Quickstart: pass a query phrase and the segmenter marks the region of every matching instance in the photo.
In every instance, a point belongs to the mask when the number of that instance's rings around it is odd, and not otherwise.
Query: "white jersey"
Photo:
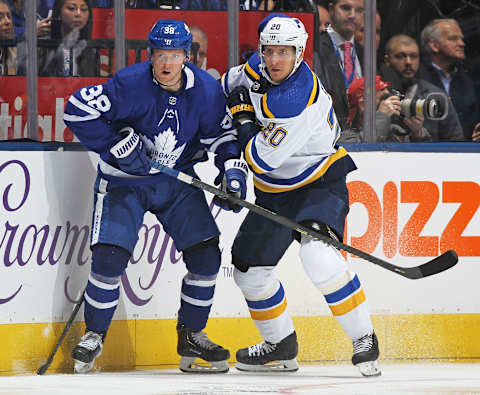
[[[260,81],[260,60],[258,55],[254,55],[243,65],[231,68],[222,77],[222,87],[227,95],[236,87],[241,85],[250,88],[250,97],[255,110],[256,117],[263,129],[249,141],[245,149],[245,158],[253,171],[254,185],[263,192],[277,193],[296,189],[304,186],[322,177],[334,162],[348,155],[344,148],[335,146],[341,131],[332,104],[332,99],[326,92],[318,78],[304,61],[295,73],[280,85],[273,85],[265,92]]]

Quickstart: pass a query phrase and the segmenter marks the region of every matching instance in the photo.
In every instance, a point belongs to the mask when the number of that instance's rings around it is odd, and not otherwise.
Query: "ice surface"
[[[480,394],[480,363],[432,363],[428,364],[408,363],[381,363],[383,375],[377,378],[362,378],[354,366],[344,364],[302,365],[297,373],[250,373],[240,372],[233,368],[226,374],[186,374],[176,370],[139,370],[131,372],[97,372],[83,375],[65,374],[58,374],[7,376],[0,378],[0,394],[9,394],[22,395],[26,394],[45,395],[65,394],[74,395],[119,394],[159,395],[164,394],[186,395],[235,394],[412,394]]]

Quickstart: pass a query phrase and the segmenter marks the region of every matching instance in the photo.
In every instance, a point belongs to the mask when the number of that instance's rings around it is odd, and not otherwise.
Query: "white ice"
[[[186,374],[176,370],[140,370],[129,372],[98,372],[82,375],[66,374],[24,375],[0,377],[0,394],[29,395],[54,395],[58,394],[79,395],[115,394],[142,395],[153,395],[170,394],[180,395],[241,394],[410,394],[480,394],[480,363],[431,363],[427,364],[409,363],[393,363],[383,362],[381,378],[362,378],[354,366],[343,364],[303,365],[296,373],[250,373],[240,372],[232,367],[228,374]]]

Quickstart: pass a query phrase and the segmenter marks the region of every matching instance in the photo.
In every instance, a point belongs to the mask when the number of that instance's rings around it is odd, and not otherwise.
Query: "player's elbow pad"
[[[241,146],[242,152],[250,140],[260,131],[260,127],[256,122],[246,121],[241,124],[237,122],[236,126],[238,134],[238,140]]]

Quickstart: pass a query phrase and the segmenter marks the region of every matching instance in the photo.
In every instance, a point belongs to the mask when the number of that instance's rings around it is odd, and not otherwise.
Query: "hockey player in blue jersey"
[[[207,73],[187,62],[192,38],[187,25],[183,21],[160,20],[153,27],[148,36],[150,60],[122,69],[104,84],[80,89],[71,96],[66,107],[64,121],[85,146],[100,155],[97,179],[94,188],[94,209],[91,234],[92,266],[84,296],[86,332],[72,352],[76,372],[87,372],[92,368],[95,358],[101,354],[106,335],[119,299],[119,280],[127,265],[138,238],[138,231],[142,224],[144,213],[148,211],[153,213],[173,240],[177,249],[182,252],[187,271],[183,279],[177,329],[178,338],[177,351],[181,357],[180,367],[181,371],[208,372],[228,372],[229,351],[211,341],[203,331],[212,305],[217,274],[220,267],[219,232],[202,191],[160,173],[151,166],[152,160],[195,176],[193,164],[207,159],[206,150],[215,154],[215,164],[220,172],[218,178],[228,191],[244,199],[246,192],[247,164],[240,159],[240,150],[232,120],[227,112],[225,99],[220,84]],[[231,207],[224,201],[216,200],[221,207],[238,211],[240,207]],[[193,364],[197,358],[209,362],[210,366]]]
[[[299,18],[275,17],[268,21],[260,34],[258,53],[253,55],[246,64],[229,69],[222,79],[222,85],[238,132],[246,160],[252,170],[257,204],[337,240],[343,240],[345,218],[349,210],[346,175],[357,168],[345,149],[336,145],[341,130],[329,97],[318,78],[302,60],[308,36]],[[234,279],[245,297],[251,316],[264,340],[262,343],[237,350],[237,369],[251,371],[295,371],[299,368],[296,359],[298,349],[297,336],[291,319],[286,311],[286,298],[284,288],[275,275],[274,268],[294,239],[300,242],[300,258],[306,273],[316,287],[321,291],[333,314],[353,343],[353,362],[364,376],[380,375],[377,361],[379,354],[377,338],[372,325],[364,291],[357,275],[348,270],[346,262],[338,250],[331,246],[295,232],[253,213],[248,213],[240,228],[232,248],[232,262],[234,266]]]

